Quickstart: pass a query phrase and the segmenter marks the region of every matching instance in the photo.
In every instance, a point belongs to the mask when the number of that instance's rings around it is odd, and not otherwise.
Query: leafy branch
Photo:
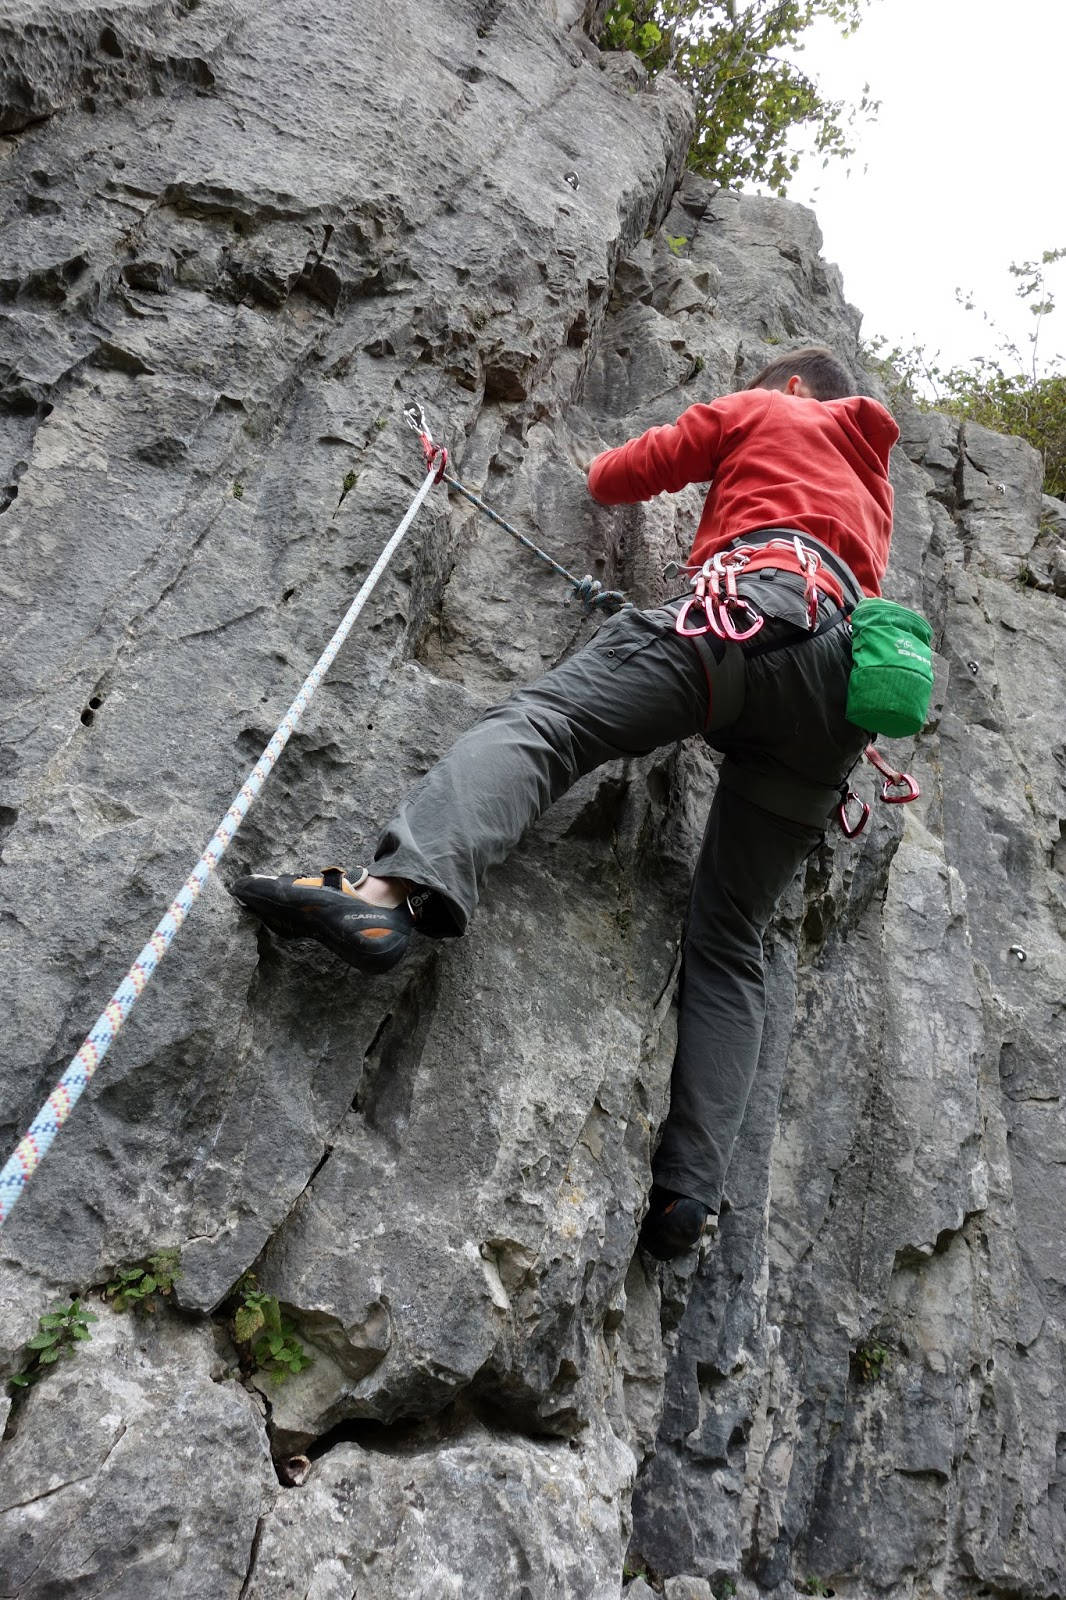
[[[851,131],[858,116],[875,116],[880,103],[870,99],[868,84],[857,107],[822,96],[817,84],[786,52],[802,52],[801,35],[819,18],[829,19],[847,36],[860,26],[865,0],[695,0],[615,0],[608,9],[599,40],[602,49],[629,49],[638,56],[652,75],[672,71],[692,96],[697,123],[687,162],[693,171],[735,188],[747,182],[762,183],[782,195],[799,164],[799,152],[787,148],[790,130],[806,126],[823,161],[852,154]]]

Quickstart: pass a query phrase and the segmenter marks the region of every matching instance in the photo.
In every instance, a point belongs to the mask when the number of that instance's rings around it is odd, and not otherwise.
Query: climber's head
[[[746,387],[750,389],[772,389],[822,401],[850,396],[856,392],[855,380],[830,350],[823,347],[804,347],[779,356],[759,373]]]

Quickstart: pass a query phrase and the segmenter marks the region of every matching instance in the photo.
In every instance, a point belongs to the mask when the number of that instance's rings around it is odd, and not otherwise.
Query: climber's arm
[[[614,505],[647,500],[662,492],[676,492],[690,483],[711,480],[716,468],[727,423],[718,402],[694,405],[684,412],[675,424],[655,427],[623,445],[599,454],[589,467],[588,480],[591,495],[603,505]]]

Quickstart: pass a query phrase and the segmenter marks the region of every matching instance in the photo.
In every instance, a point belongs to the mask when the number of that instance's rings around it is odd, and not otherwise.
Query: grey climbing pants
[[[717,1210],[734,1140],[739,1131],[759,1055],[765,1009],[763,935],[780,897],[820,837],[844,779],[869,738],[844,717],[851,639],[840,625],[812,637],[795,622],[799,580],[774,573],[754,596],[774,612],[749,647],[687,640],[674,631],[677,604],[644,611],[628,608],[605,623],[588,645],[558,667],[486,713],[414,787],[379,840],[372,873],[403,878],[432,892],[422,914],[421,930],[437,938],[462,933],[477,901],[479,879],[487,868],[504,860],[530,824],[581,776],[608,760],[640,754],[700,734],[725,755],[693,881],[684,940],[678,1042],[672,1077],[670,1110],[653,1166],[655,1181]],[[828,626],[837,609],[825,600],[820,616]]]

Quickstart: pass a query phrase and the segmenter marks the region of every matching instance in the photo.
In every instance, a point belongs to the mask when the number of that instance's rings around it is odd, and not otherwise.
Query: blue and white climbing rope
[[[111,1047],[136,1002],[148,984],[269,775],[429,491],[441,475],[444,453],[441,449],[428,458],[428,474],[397,529],[390,538],[319,659],[185,881],[3,1169],[0,1173],[0,1227],[5,1223],[23,1191]]]

